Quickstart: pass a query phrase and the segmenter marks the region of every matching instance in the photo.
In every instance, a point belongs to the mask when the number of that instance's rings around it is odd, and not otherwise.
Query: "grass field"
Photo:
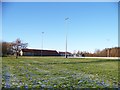
[[[20,57],[17,59],[14,58],[16,57],[3,57],[2,62],[2,87],[5,88],[106,88],[104,87],[113,88],[117,88],[118,86],[118,62],[120,61],[113,59],[115,60],[105,59],[89,59],[81,58],[83,59],[77,58],[69,58],[67,59],[59,57]]]

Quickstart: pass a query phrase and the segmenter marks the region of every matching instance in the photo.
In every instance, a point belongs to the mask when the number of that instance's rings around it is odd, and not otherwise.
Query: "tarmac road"
[[[70,58],[91,58],[104,59],[120,59],[120,57],[67,57]]]

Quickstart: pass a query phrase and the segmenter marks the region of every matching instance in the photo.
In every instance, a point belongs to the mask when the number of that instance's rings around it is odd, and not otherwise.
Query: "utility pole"
[[[110,57],[110,52],[109,43],[110,39],[107,39],[107,57]]]
[[[43,56],[43,36],[44,32],[42,32],[42,37],[41,48],[41,56]]]
[[[65,58],[67,58],[67,39],[68,29],[67,31],[68,27],[68,23],[67,22],[69,18],[67,18],[69,17],[65,18],[66,28],[66,49],[65,54]]]

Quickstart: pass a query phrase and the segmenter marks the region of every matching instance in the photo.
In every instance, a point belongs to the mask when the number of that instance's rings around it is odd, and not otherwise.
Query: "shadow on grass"
[[[50,64],[82,64],[82,63],[91,63],[92,64],[93,63],[117,62],[120,63],[120,60],[119,59],[86,59],[86,58],[81,58],[81,61],[76,61],[76,60],[80,60],[78,58],[77,59],[71,58],[70,59],[68,58],[67,61],[69,61],[69,62],[65,62],[63,58],[62,63],[61,60],[58,60],[58,62],[54,62],[52,61],[52,62],[45,62],[45,63],[34,63],[34,62],[31,63],[30,61],[29,64],[38,64],[38,65],[50,65]],[[18,64],[26,64],[27,63],[22,62]],[[11,62],[11,64],[16,64],[14,62]],[[65,59],[66,60],[66,59]],[[73,59],[73,60],[72,60]],[[70,61],[69,60],[70,60]],[[59,62],[60,61],[60,62]]]
[[[38,65],[51,65],[51,64],[82,64],[82,63],[86,63],[87,64],[87,63],[91,63],[92,64],[92,63],[105,63],[105,62],[120,62],[120,60],[117,59],[115,59],[114,60],[113,59],[111,60],[111,59],[104,59],[104,60],[101,60],[101,59],[100,60],[98,59],[98,60],[90,60],[90,61],[86,61],[87,59],[85,59],[85,61],[70,61],[70,62],[64,62],[64,59],[63,62],[49,62],[47,63],[46,61],[45,63],[31,63],[31,64],[38,64]],[[24,63],[21,63],[21,64],[24,64]],[[84,59],[83,59],[84,60]],[[89,59],[88,60],[89,60]]]
[[[48,63],[46,64],[74,64],[87,63],[98,63],[111,62],[120,62],[120,60],[115,59],[113,60],[103,59],[105,60],[99,60],[87,61],[82,61],[74,62],[76,61],[68,62],[56,62],[58,63],[54,62]]]

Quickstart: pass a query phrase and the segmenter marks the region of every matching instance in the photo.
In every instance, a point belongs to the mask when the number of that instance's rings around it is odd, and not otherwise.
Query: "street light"
[[[67,58],[67,33],[68,35],[67,30],[67,22],[69,18],[67,18],[69,17],[65,18],[66,28],[66,49],[65,54],[65,58]]]
[[[110,39],[107,39],[107,57],[110,57],[110,52],[109,43]]]
[[[41,55],[42,57],[43,45],[43,36],[44,32],[42,32],[42,37],[41,48]]]

